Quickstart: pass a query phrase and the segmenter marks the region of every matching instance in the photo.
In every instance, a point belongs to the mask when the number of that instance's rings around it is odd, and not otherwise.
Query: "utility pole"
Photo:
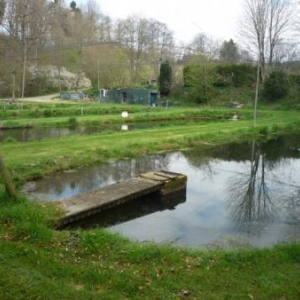
[[[24,38],[23,45],[24,49],[23,47],[23,62],[22,85],[22,91],[21,96],[22,100],[24,100],[25,86],[26,71],[27,61],[27,41],[25,37],[22,38]]]
[[[257,70],[256,87],[255,94],[254,107],[254,111],[253,126],[256,127],[257,115],[257,109],[258,95],[260,79],[260,61],[260,52],[259,55],[257,62]]]
[[[14,101],[15,97],[15,80],[16,72],[15,69],[12,73],[12,98]]]
[[[98,89],[98,93],[100,89],[100,84],[99,69],[99,59],[98,57],[97,64],[97,75],[98,85],[97,83]]]

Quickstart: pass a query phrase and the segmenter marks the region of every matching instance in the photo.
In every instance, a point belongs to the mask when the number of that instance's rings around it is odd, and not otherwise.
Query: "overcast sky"
[[[243,0],[153,0],[149,1],[139,0],[96,0],[99,4],[101,11],[113,19],[121,18],[125,18],[130,15],[139,15],[148,18],[153,18],[166,24],[172,30],[177,41],[190,42],[196,34],[203,32],[215,39],[228,40],[231,38],[236,39],[238,32],[238,21],[241,15]],[[79,6],[85,3],[86,0],[77,0],[76,2]]]

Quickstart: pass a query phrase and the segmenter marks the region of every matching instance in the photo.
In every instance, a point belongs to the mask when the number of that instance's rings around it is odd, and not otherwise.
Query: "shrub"
[[[255,83],[256,70],[253,66],[246,64],[229,64],[225,65],[218,65],[216,68],[216,72],[218,76],[218,80],[215,82],[215,86],[220,87],[232,86],[236,87],[251,86]]]
[[[97,98],[99,95],[99,89],[96,87],[91,87],[91,88],[84,90],[84,94],[88,96],[90,98]]]
[[[48,109],[44,110],[44,116],[47,117],[51,117],[52,116],[52,112],[51,109]]]
[[[74,117],[70,117],[68,121],[69,126],[73,128],[77,127],[79,123],[77,119]]]
[[[265,81],[263,87],[263,96],[268,100],[270,100],[275,101],[283,98],[288,95],[289,89],[288,80],[287,76],[284,72],[280,71],[273,71]]]
[[[266,126],[261,127],[259,129],[259,133],[263,135],[267,135],[269,130],[268,131],[268,127]]]
[[[198,103],[206,103],[210,101],[212,97],[213,93],[213,87],[216,80],[216,75],[215,66],[212,64],[203,64],[201,65],[197,64],[189,65],[185,66],[183,72],[184,76],[184,80],[185,92],[189,100]]]
[[[13,143],[17,141],[15,138],[11,137],[6,137],[3,142],[6,143]]]

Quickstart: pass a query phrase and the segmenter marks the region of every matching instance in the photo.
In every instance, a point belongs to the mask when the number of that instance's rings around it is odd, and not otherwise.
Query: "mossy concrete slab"
[[[64,226],[73,222],[87,217],[109,208],[140,197],[157,192],[161,195],[166,195],[181,189],[185,189],[187,179],[185,175],[164,171],[158,172],[150,172],[142,174],[135,178],[113,184],[93,191],[68,198],[59,203],[66,212],[59,222],[59,226]]]

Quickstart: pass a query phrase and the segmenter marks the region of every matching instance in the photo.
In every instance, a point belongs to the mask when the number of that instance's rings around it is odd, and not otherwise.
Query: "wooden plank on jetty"
[[[183,174],[166,171],[160,171],[158,172],[150,172],[141,174],[134,178],[103,187],[97,190],[75,196],[62,200],[59,204],[63,207],[66,212],[64,216],[59,221],[58,227],[66,226],[67,224],[72,223],[107,209],[138,198],[157,192],[159,195],[164,196],[177,192],[186,188],[187,177]]]

